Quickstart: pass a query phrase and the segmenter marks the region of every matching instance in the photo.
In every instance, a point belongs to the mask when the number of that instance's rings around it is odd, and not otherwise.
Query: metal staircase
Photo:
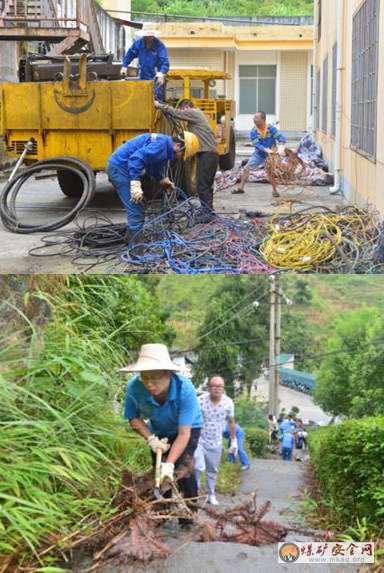
[[[88,45],[90,51],[101,54],[106,52],[106,43],[101,30],[107,24],[109,32],[114,31],[113,37],[119,38],[120,24],[92,0],[0,0],[0,40],[33,41],[46,42],[51,45],[49,55],[74,54],[83,46]]]

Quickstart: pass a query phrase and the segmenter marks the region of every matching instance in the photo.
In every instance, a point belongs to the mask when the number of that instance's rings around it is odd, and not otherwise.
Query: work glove
[[[232,439],[231,437],[231,444],[229,448],[228,449],[228,453],[230,454],[237,455],[238,449],[237,439]]]
[[[164,75],[161,71],[157,72],[155,76],[155,80],[159,86],[163,85],[165,80]]]
[[[157,109],[161,107],[161,103],[159,101],[155,100],[154,105],[156,109],[157,107]]]
[[[152,434],[147,438],[147,442],[148,444],[151,448],[154,453],[156,453],[158,449],[161,449],[163,453],[169,450],[170,446],[168,442],[168,438],[159,439],[156,435]]]
[[[121,67],[120,74],[120,76],[126,77],[127,75],[127,67],[123,67],[125,66]]]
[[[283,145],[278,145],[277,147],[277,151],[280,156],[283,157],[285,156],[285,146]]]
[[[160,477],[161,481],[166,480],[173,481],[174,475],[174,463],[163,463],[161,464],[161,468]]]
[[[134,203],[138,203],[142,202],[144,196],[140,181],[131,181],[131,201]]]
[[[173,189],[175,188],[175,184],[167,177],[164,178],[160,180],[160,185],[162,186],[171,187]]]
[[[265,151],[268,155],[273,153],[273,150],[270,148],[265,148]]]

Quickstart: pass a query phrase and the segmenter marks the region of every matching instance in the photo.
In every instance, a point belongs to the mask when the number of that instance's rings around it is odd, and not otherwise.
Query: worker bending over
[[[160,109],[168,116],[187,122],[187,130],[196,135],[199,141],[199,151],[197,154],[197,180],[196,182],[198,194],[202,207],[200,211],[195,218],[195,223],[207,223],[214,219],[215,215],[213,211],[213,185],[219,162],[219,156],[217,147],[217,143],[214,132],[206,116],[202,110],[195,108],[192,102],[188,98],[181,101],[176,109],[171,106],[155,101],[155,106]]]
[[[277,146],[279,142],[281,144],[286,144],[286,139],[282,133],[274,126],[267,123],[266,120],[266,113],[262,111],[256,113],[253,120],[254,122],[254,126],[250,132],[250,138],[255,150],[242,172],[240,184],[238,188],[233,191],[234,194],[243,193],[245,185],[249,178],[249,171],[265,167],[265,161],[269,154],[272,153],[272,148]],[[277,192],[273,192],[273,196],[279,196]]]
[[[188,158],[196,153],[200,147],[197,138],[194,134],[185,131],[181,135],[173,137],[167,135],[155,133],[142,134],[131,139],[121,145],[109,158],[107,170],[108,177],[118,194],[127,212],[128,219],[127,224],[127,239],[128,245],[132,240],[134,235],[138,233],[143,227],[145,219],[145,209],[144,196],[141,183],[141,177],[145,174],[158,180],[162,186],[168,186],[172,184],[168,177],[165,177],[165,169],[169,161],[175,159]]]
[[[122,369],[121,372],[140,372],[127,383],[124,414],[132,429],[146,440],[151,450],[154,468],[157,450],[161,449],[167,458],[161,465],[161,480],[167,479],[171,480],[176,479],[180,491],[185,498],[197,498],[197,485],[193,472],[193,457],[199,438],[202,419],[195,388],[187,378],[176,373],[180,368],[171,361],[167,347],[162,344],[144,344],[141,348],[137,362]],[[185,525],[191,522],[186,519],[180,519],[179,522]],[[164,497],[171,497],[171,491],[165,492]],[[148,418],[148,424],[141,418]],[[193,502],[189,506],[195,510]]]
[[[165,76],[169,69],[169,61],[167,49],[164,43],[157,38],[160,33],[149,24],[144,24],[143,29],[136,33],[141,37],[133,43],[131,47],[127,52],[123,60],[122,66],[120,74],[125,77],[127,73],[127,68],[134,59],[138,57],[139,71],[139,76],[141,80],[155,80],[155,96],[157,100],[164,100],[165,86]]]

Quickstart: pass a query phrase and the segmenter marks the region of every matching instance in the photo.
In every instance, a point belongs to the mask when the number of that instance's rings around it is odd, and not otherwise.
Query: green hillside
[[[139,20],[139,12],[160,13],[195,16],[312,16],[313,12],[313,0],[286,0],[282,2],[278,0],[239,0],[235,3],[230,0],[222,0],[220,3],[215,0],[132,0],[132,12],[137,15]]]
[[[384,278],[380,275],[365,276],[361,275],[340,276],[336,275],[322,276],[308,275],[301,277],[293,275],[286,275],[281,278],[286,297],[292,298],[293,304],[290,311],[294,314],[302,313],[308,322],[319,326],[319,331],[325,339],[328,333],[332,331],[334,319],[344,311],[355,310],[364,306],[375,306],[384,309]],[[196,330],[203,322],[210,303],[210,299],[219,285],[225,280],[238,281],[238,277],[234,276],[213,275],[207,276],[188,276],[173,275],[161,277],[157,289],[162,310],[168,316],[168,323],[176,329],[177,335],[175,343],[179,348],[189,348],[194,347],[196,340]],[[300,281],[306,283],[310,292],[310,301],[306,303],[301,302],[298,285]],[[264,277],[267,289],[268,277]]]

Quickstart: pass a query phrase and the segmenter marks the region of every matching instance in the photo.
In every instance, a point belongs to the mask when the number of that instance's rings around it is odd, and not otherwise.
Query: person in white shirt
[[[206,471],[205,495],[206,493],[208,503],[215,505],[219,505],[215,495],[215,488],[220,461],[223,447],[222,442],[222,436],[226,423],[228,422],[231,439],[231,446],[227,452],[237,455],[237,449],[236,430],[234,412],[234,404],[231,398],[225,395],[225,384],[223,378],[219,376],[214,376],[209,381],[208,388],[208,392],[198,397],[199,402],[203,418],[203,424],[198,444],[194,457],[194,472],[198,487],[200,489],[202,472]]]

